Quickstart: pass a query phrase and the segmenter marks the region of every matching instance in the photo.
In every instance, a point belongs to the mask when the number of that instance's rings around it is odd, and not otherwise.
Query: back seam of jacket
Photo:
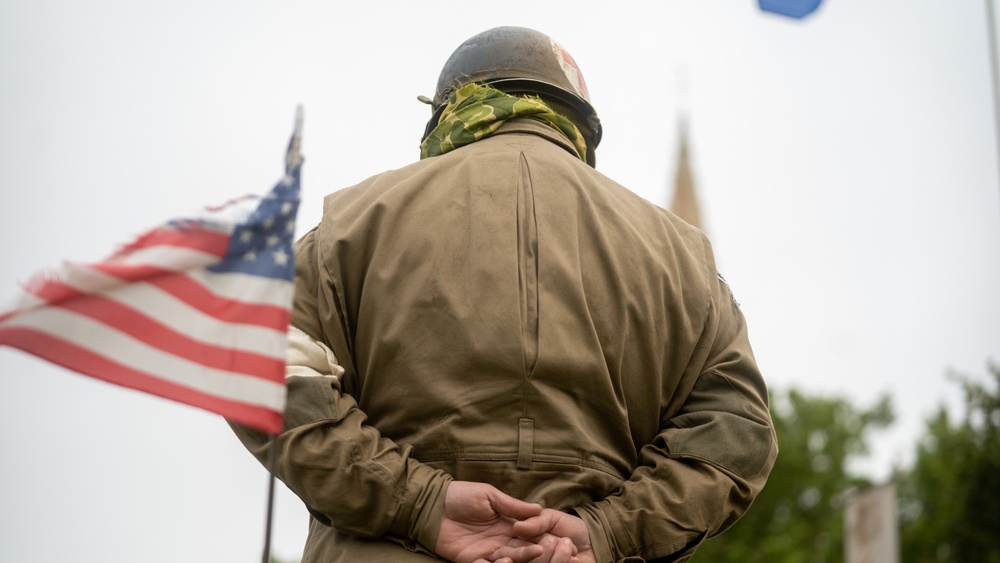
[[[526,156],[523,151],[519,153],[516,173],[517,205],[517,241],[519,290],[521,303],[522,337],[522,346],[524,357],[525,378],[530,379],[538,358],[538,259],[537,218],[531,177]]]

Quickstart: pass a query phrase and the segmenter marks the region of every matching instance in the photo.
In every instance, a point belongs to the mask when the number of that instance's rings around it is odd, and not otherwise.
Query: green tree
[[[867,438],[870,431],[888,426],[893,418],[890,400],[885,396],[869,409],[858,409],[842,398],[808,396],[793,389],[773,402],[771,412],[778,438],[779,454],[767,484],[746,515],[729,530],[705,543],[694,559],[698,561],[792,563],[843,562],[843,511],[836,508],[843,493],[850,489],[870,485],[867,480],[851,473],[848,466],[850,460],[868,453]]]
[[[927,432],[918,445],[913,468],[900,478],[899,497],[901,528],[900,532],[902,560],[909,562],[1000,563],[1000,437],[1000,367],[991,364],[988,368],[994,380],[992,390],[963,376],[952,374],[953,378],[963,387],[966,407],[963,417],[954,423],[943,406],[927,422]]]

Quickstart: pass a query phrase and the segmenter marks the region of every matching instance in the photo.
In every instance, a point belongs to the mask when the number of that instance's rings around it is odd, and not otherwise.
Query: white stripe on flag
[[[105,263],[111,265],[149,266],[172,271],[181,271],[208,266],[220,260],[219,256],[198,250],[176,246],[159,245],[147,248],[136,249],[106,261]]]
[[[87,349],[110,360],[157,378],[225,399],[263,407],[277,411],[284,409],[286,391],[284,384],[257,377],[211,368],[173,355],[135,339],[126,334],[74,312],[56,308],[45,308],[17,316],[0,323],[0,327],[22,327],[32,329]],[[285,347],[286,335],[272,337],[276,341],[269,348],[276,349]],[[234,324],[229,331],[240,335],[245,328]]]
[[[212,292],[222,297],[257,305],[269,305],[287,309],[291,306],[294,288],[293,284],[286,280],[264,277],[236,272],[218,273],[205,270],[196,270],[185,274],[192,280],[199,283]]]
[[[227,323],[191,307],[179,299],[146,282],[134,282],[96,295],[122,304],[166,326],[180,334],[212,345],[265,355],[284,361],[285,356],[284,343],[274,339],[275,334],[285,334],[287,328],[269,329],[265,327]],[[292,285],[286,281],[247,275],[231,283],[247,284],[246,291],[253,292],[264,290],[273,290],[274,281],[284,286],[286,297]],[[240,338],[236,342],[230,331],[238,329]],[[86,291],[87,287],[80,287],[73,283],[66,283],[81,291]],[[105,274],[93,271],[94,279]],[[263,282],[264,288],[257,288],[258,282]],[[291,297],[287,297],[285,308]],[[21,314],[32,314],[27,311]]]
[[[55,285],[65,285],[73,288],[83,293],[91,294],[126,283],[118,278],[93,269],[87,265],[82,264],[68,263],[55,272],[46,272],[45,276],[27,285],[26,290],[15,302],[3,310],[6,315],[46,305],[49,301],[35,295],[32,291],[39,291]]]
[[[284,342],[276,339],[275,334],[285,335],[287,327],[277,330],[259,326],[225,322],[191,307],[180,300],[144,282],[136,282],[99,295],[129,307],[151,318],[178,333],[211,345],[264,355],[281,360],[285,358]],[[233,331],[238,331],[239,339],[235,338]]]

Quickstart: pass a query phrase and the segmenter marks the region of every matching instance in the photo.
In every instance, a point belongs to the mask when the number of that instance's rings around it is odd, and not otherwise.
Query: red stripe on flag
[[[101,263],[89,265],[92,269],[120,279],[124,282],[132,282],[151,281],[159,277],[176,274],[176,271],[148,264]]]
[[[283,431],[283,413],[266,408],[228,400],[209,395],[204,395],[204,401],[194,406],[219,414],[229,419],[242,424],[258,428],[269,434],[278,435]]]
[[[290,318],[289,309],[272,305],[254,304],[222,297],[212,292],[202,284],[182,274],[176,274],[152,279],[148,282],[203,313],[228,322],[259,326],[283,331],[287,330]]]
[[[168,353],[211,368],[244,374],[270,380],[283,378],[285,364],[283,360],[246,351],[209,344],[189,337],[132,308],[99,295],[92,295],[67,301],[54,306],[80,314],[114,328],[142,342]],[[278,330],[284,331],[288,324],[289,313],[285,311],[285,324]]]
[[[144,392],[204,409],[272,434],[279,434],[283,428],[281,413],[268,408],[220,397],[174,383],[115,362],[88,349],[73,344],[39,331],[18,327],[0,328],[0,342],[12,346],[61,366],[114,384]]]
[[[35,280],[31,282],[24,287],[25,292],[31,294],[47,303],[57,303],[61,301],[79,296],[81,292],[57,278]],[[16,313],[13,310],[11,314]]]
[[[167,246],[184,248],[201,251],[221,257],[225,255],[230,242],[230,233],[209,230],[195,222],[189,222],[173,228],[164,227],[157,228],[142,235],[131,243],[121,248],[112,258],[129,254],[137,250],[158,246]]]

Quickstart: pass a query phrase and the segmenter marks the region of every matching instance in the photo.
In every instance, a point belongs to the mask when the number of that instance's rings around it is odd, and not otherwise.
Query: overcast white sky
[[[597,168],[655,203],[666,205],[675,165],[678,111],[689,114],[694,169],[706,223],[722,270],[743,306],[760,365],[773,388],[846,396],[866,408],[882,393],[891,394],[898,417],[892,430],[875,435],[876,455],[859,466],[878,480],[908,461],[924,420],[940,403],[959,404],[960,392],[944,375],[951,368],[985,380],[987,360],[1000,361],[1000,194],[984,3],[979,0],[825,0],[818,13],[801,22],[759,12],[755,0],[522,3],[507,11],[496,3],[334,2],[183,0],[166,3],[115,1],[0,0],[0,249],[0,297],[14,297],[19,282],[64,260],[96,261],[133,236],[172,217],[246,193],[264,193],[280,176],[296,104],[305,105],[303,196],[299,234],[318,221],[322,195],[415,160],[428,109],[414,98],[431,94],[442,63],[463,39],[495,25],[527,25],[554,35],[578,60],[605,126]],[[4,347],[0,352],[0,560],[102,562],[259,561],[262,544],[266,475],[216,415],[91,380]],[[282,489],[276,516],[275,554],[297,558],[305,537],[306,515],[296,498]]]

